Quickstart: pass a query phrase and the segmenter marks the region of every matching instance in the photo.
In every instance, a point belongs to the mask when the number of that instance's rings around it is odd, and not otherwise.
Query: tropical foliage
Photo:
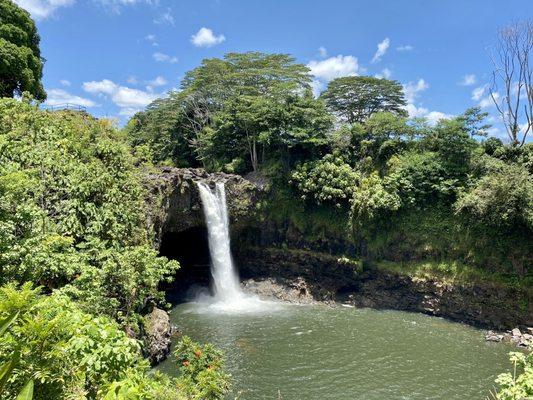
[[[0,0],[0,97],[11,97],[15,95],[20,95],[25,91],[29,92],[34,98],[42,100],[47,97],[41,82],[43,65],[44,61],[41,56],[39,46],[40,39],[34,22],[27,11],[21,8],[10,0]]]

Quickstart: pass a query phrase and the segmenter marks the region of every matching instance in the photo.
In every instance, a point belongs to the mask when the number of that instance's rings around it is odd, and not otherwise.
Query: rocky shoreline
[[[340,257],[327,254],[306,251],[271,248],[248,248],[237,251],[237,261],[246,289],[265,296],[270,290],[270,295],[284,301],[304,301],[333,302],[361,307],[419,312],[445,318],[477,327],[505,333],[515,328],[528,332],[528,328],[533,326],[533,300],[530,293],[489,283],[454,284],[434,278],[421,278],[402,275],[376,269],[363,269],[358,265]]]
[[[325,304],[334,307],[361,307],[348,299],[343,299],[317,300],[312,296],[311,291],[305,280],[301,277],[294,280],[278,280],[270,278],[260,279],[247,279],[242,282],[244,290],[248,293],[256,295],[265,300],[273,300],[296,304]],[[487,330],[485,334],[485,340],[489,342],[506,342],[514,344],[520,348],[529,348],[533,347],[533,327],[527,327],[522,330],[517,327],[511,330],[503,331]]]

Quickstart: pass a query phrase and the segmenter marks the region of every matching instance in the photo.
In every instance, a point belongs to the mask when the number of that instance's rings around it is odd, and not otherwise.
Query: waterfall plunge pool
[[[171,314],[172,322],[196,341],[213,343],[225,351],[227,369],[233,376],[233,391],[228,398],[301,400],[314,399],[349,400],[356,399],[373,400],[484,399],[488,395],[497,374],[507,369],[507,353],[512,349],[509,345],[484,342],[483,332],[467,326],[420,314],[316,305],[301,306],[266,302],[242,291],[231,257],[228,216],[224,184],[218,181],[213,189],[204,182],[198,182],[207,228],[214,295],[198,296],[195,303],[186,303],[176,306]],[[157,368],[171,374],[177,374],[178,369],[171,357]]]
[[[213,343],[224,351],[227,371],[232,374],[233,388],[230,400],[240,393],[239,399],[279,399],[287,400],[318,399],[344,400],[361,399],[370,400],[485,399],[493,388],[495,376],[509,368],[508,352],[517,349],[507,344],[485,342],[483,331],[461,324],[426,315],[401,312],[339,307],[333,308],[323,305],[283,305],[270,312],[235,314],[207,312],[196,303],[186,303],[176,306],[171,313],[172,322],[196,341]],[[172,375],[177,373],[177,367],[171,356],[157,368]]]

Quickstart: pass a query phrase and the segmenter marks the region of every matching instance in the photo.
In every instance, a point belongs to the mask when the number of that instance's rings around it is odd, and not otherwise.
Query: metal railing
[[[41,105],[44,110],[52,111],[67,110],[83,112],[86,112],[86,107],[77,104],[69,103],[60,103],[62,104],[50,105]]]

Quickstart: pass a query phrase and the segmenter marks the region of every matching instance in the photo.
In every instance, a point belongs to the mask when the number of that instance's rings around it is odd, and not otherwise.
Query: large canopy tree
[[[152,159],[156,162],[170,158],[178,165],[195,165],[188,155],[184,161],[177,154],[183,155],[189,153],[183,148],[192,148],[197,158],[207,167],[241,172],[258,169],[260,164],[276,155],[286,163],[303,155],[319,151],[326,143],[325,135],[332,122],[323,102],[314,98],[311,94],[309,69],[305,65],[299,64],[288,54],[242,53],[229,53],[223,59],[215,58],[204,60],[200,66],[187,73],[183,81],[181,91],[151,105],[147,112],[136,115],[128,126],[129,134],[135,145],[147,144],[154,153]]]
[[[40,53],[39,45],[40,39],[34,22],[30,17],[29,13],[18,6],[10,0],[0,0],[0,97],[9,97],[27,91],[39,100],[43,100],[47,97],[41,82],[43,63]]]
[[[403,91],[401,84],[396,81],[365,76],[358,77],[354,76],[336,78],[330,82],[326,90],[322,93],[321,98],[325,100],[327,107],[341,120],[351,124],[364,121],[373,114],[377,112],[390,112],[402,116],[408,116],[404,108],[406,104]]]

